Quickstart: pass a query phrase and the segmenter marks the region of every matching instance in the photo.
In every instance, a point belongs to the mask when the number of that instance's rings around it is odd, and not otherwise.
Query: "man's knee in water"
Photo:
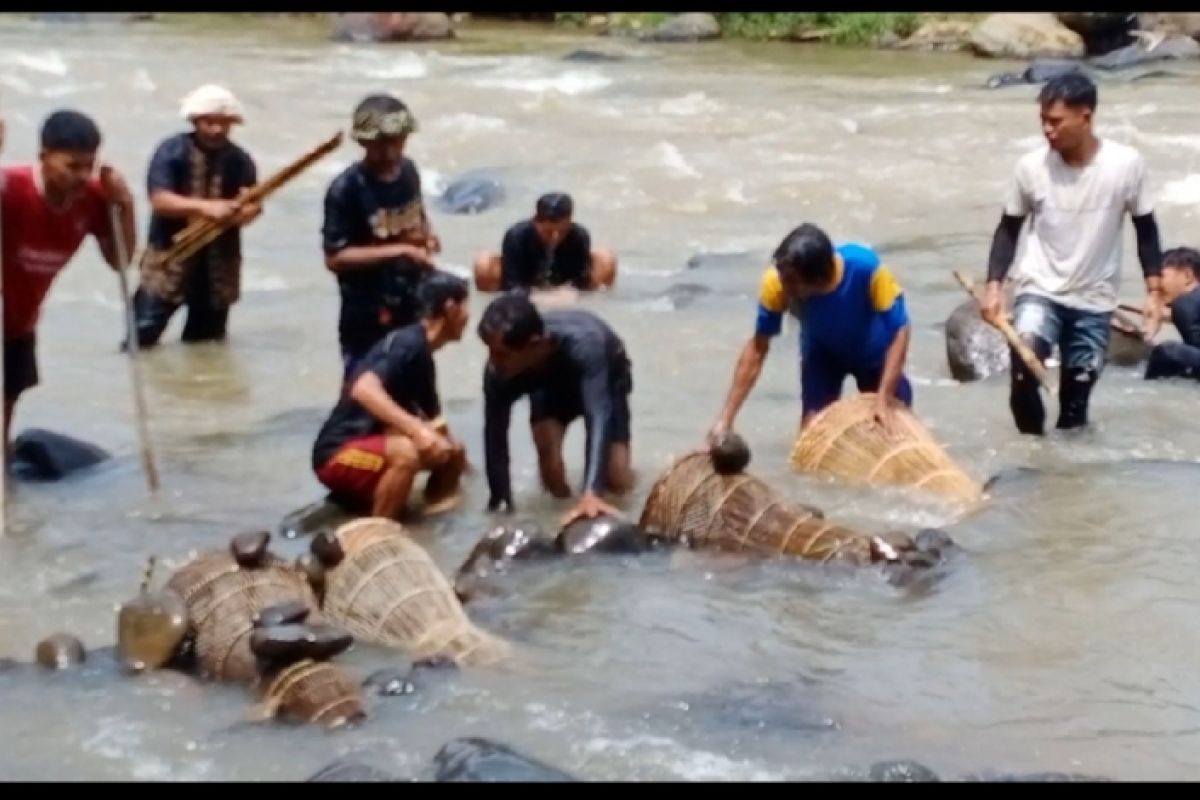
[[[592,289],[611,288],[615,283],[617,274],[618,262],[616,254],[608,248],[598,247],[591,251],[590,281]]]
[[[1075,367],[1063,369],[1063,378],[1060,390],[1060,413],[1056,427],[1061,430],[1077,429],[1087,426],[1090,394],[1099,376],[1099,370]]]
[[[493,251],[483,251],[477,255],[474,265],[474,277],[476,290],[482,292],[496,292],[500,290],[502,282],[502,263],[500,254]]]
[[[1019,432],[1023,434],[1043,435],[1045,422],[1045,409],[1039,393],[1039,381],[1014,350],[1011,354],[1010,385],[1010,409]],[[1025,334],[1019,338],[1035,355],[1043,363],[1051,352],[1051,345],[1040,337],[1030,334]]]

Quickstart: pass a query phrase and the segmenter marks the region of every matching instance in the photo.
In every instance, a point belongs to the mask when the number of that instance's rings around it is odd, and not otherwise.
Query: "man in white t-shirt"
[[[1163,310],[1160,277],[1161,254],[1158,230],[1146,184],[1146,168],[1142,156],[1131,147],[1096,136],[1091,123],[1097,102],[1096,86],[1083,74],[1073,73],[1054,78],[1040,91],[1041,121],[1047,145],[1020,158],[989,253],[987,290],[982,309],[985,319],[998,320],[1003,311],[1002,284],[1015,258],[1020,231],[1027,216],[1031,218],[1026,244],[1014,276],[1014,329],[1043,362],[1057,343],[1062,356],[1058,429],[1086,427],[1090,394],[1104,366],[1121,277],[1123,222],[1128,212],[1136,233],[1138,257],[1147,287],[1144,315],[1145,335],[1150,340],[1160,328]],[[1012,357],[1010,407],[1019,432],[1039,435],[1044,432],[1045,413],[1035,377],[1018,357]]]

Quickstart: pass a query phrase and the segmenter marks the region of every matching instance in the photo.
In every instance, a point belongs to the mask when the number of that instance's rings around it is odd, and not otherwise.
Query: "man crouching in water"
[[[587,452],[583,496],[563,521],[566,525],[579,518],[621,514],[600,498],[606,489],[621,494],[633,486],[633,476],[630,467],[631,417],[628,398],[632,390],[632,367],[622,341],[602,319],[580,308],[540,312],[526,295],[513,293],[500,296],[487,307],[477,331],[490,352],[484,378],[486,463],[490,493],[489,510],[514,509],[509,472],[508,430],[512,405],[523,395],[530,394],[530,420],[543,485],[554,497],[570,497],[561,450],[567,427],[581,414],[585,419]]]
[[[402,519],[417,474],[423,470],[431,472],[425,487],[425,514],[446,510],[457,502],[459,480],[466,466],[465,447],[451,437],[441,414],[433,353],[449,342],[460,341],[469,319],[468,284],[457,276],[439,272],[429,275],[417,291],[422,310],[420,321],[390,332],[368,351],[345,385],[343,396],[321,429],[313,446],[312,463],[318,479],[331,491],[333,499],[350,509],[393,519]]]

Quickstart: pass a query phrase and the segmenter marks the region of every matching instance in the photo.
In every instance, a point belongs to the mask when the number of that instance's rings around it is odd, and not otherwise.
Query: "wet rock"
[[[727,252],[703,252],[695,254],[688,258],[686,265],[687,269],[707,268],[730,269],[748,264],[754,260],[754,255],[748,251],[731,251]]]
[[[969,22],[958,20],[932,20],[923,24],[913,34],[893,45],[898,49],[929,51],[953,51],[969,49],[971,34],[974,26]]]
[[[1200,39],[1200,13],[1169,13],[1146,12],[1137,14],[1137,27],[1142,31],[1180,34],[1195,39]]]
[[[820,713],[804,700],[813,694],[801,685],[772,681],[760,683],[735,683],[704,694],[687,696],[671,705],[671,710],[684,714],[690,724],[707,732],[731,728],[741,732],[754,731],[773,733],[824,733],[838,730],[840,726],[837,721]]]
[[[392,668],[386,668],[374,672],[364,680],[363,687],[382,697],[391,697],[413,695],[416,691],[416,686],[410,679],[411,671],[404,671]]]
[[[478,214],[502,204],[506,198],[506,190],[501,182],[483,173],[468,173],[453,180],[436,200],[438,208],[446,213],[460,215]]]
[[[562,59],[569,62],[584,63],[608,63],[626,61],[625,57],[621,55],[584,48],[571,51]]]
[[[965,776],[963,780],[967,782],[1110,782],[1111,778],[1071,773],[1053,772],[1027,773],[998,773],[990,771]]]
[[[87,657],[86,650],[81,641],[72,635],[59,633],[51,636],[39,642],[35,650],[35,659],[38,664],[45,668],[53,670],[61,670],[84,663]]]
[[[556,557],[562,553],[556,541],[545,534],[536,523],[525,521],[511,524],[500,525],[488,531],[474,547],[456,573],[455,586],[456,593],[464,602],[480,589],[484,580],[496,573],[504,572],[513,561]]]
[[[355,517],[331,498],[325,498],[302,507],[286,515],[277,526],[276,532],[283,538],[291,539],[303,536],[313,536],[327,531],[331,532]]]
[[[971,382],[1006,372],[1010,367],[1010,350],[1002,334],[994,327],[983,320],[976,301],[968,299],[955,308],[947,320],[944,331],[947,361],[952,377],[960,382]]]
[[[900,761],[891,761],[877,762],[870,767],[868,775],[869,780],[875,782],[940,782],[940,778],[937,773],[916,761],[902,760]]]
[[[347,760],[338,760],[326,766],[308,778],[304,782],[399,782],[399,779],[390,774],[361,763]]]
[[[577,555],[590,552],[605,553],[640,553],[650,551],[653,546],[651,539],[643,530],[636,525],[608,515],[602,515],[595,518],[576,520],[561,530],[556,540],[559,549],[569,555]]]
[[[713,292],[709,287],[693,283],[681,283],[672,285],[659,295],[659,298],[666,299],[674,310],[679,310],[693,305],[698,298],[709,295]]]
[[[980,22],[971,33],[970,48],[978,55],[1001,58],[1029,59],[1043,57],[1058,57],[1079,58],[1085,56],[1085,46],[1082,37],[1059,22],[1052,13],[999,13],[990,15]]]
[[[714,469],[718,474],[727,476],[742,473],[749,464],[752,456],[751,452],[743,437],[733,431],[725,433],[720,440],[713,443],[710,447],[710,456]]]
[[[1131,33],[1137,26],[1137,15],[1129,12],[1067,12],[1054,14],[1056,18],[1066,27],[1080,35],[1084,42],[1087,54],[1092,55],[1103,54],[1131,44],[1133,40]]]
[[[24,431],[14,439],[9,468],[13,476],[19,480],[35,482],[57,481],[107,461],[112,457],[110,453],[99,447],[66,435],[39,428],[31,428]]]
[[[482,738],[462,738],[453,740],[442,747],[434,757],[434,781],[439,782],[579,782],[574,776],[521,754],[502,744]]]
[[[699,12],[676,14],[655,29],[644,34],[640,38],[645,41],[662,42],[692,42],[720,38],[720,25],[712,14]]]
[[[439,12],[393,13],[353,13],[336,13],[332,38],[336,41],[365,42],[401,42],[448,39],[454,37],[453,24],[448,14]]]

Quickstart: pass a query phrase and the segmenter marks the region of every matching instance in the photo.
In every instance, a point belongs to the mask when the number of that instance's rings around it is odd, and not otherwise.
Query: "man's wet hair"
[[[1190,247],[1178,247],[1167,250],[1162,256],[1161,263],[1164,268],[1168,267],[1190,271],[1194,278],[1200,279],[1200,251]]]
[[[478,327],[478,333],[481,339],[486,341],[499,334],[502,342],[508,347],[519,348],[523,347],[535,337],[544,334],[544,322],[537,308],[525,292],[513,291],[500,296],[491,302],[482,315]]]
[[[46,150],[94,153],[99,149],[102,139],[100,131],[93,119],[87,115],[71,109],[64,109],[53,112],[44,120],[40,134],[40,142],[42,149]]]
[[[451,301],[457,303],[465,302],[469,295],[469,284],[463,279],[450,273],[439,271],[435,271],[426,277],[420,285],[417,294],[423,318],[434,318],[442,315],[446,302]]]
[[[833,279],[835,272],[835,260],[833,244],[827,235],[816,225],[809,223],[804,223],[791,231],[783,240],[773,254],[773,260],[777,269],[782,270],[786,269],[794,271],[804,284],[812,286],[825,286]]]
[[[570,218],[573,214],[573,201],[569,194],[558,192],[551,192],[543,195],[537,200],[535,208],[535,219],[542,221],[555,222]]]
[[[1053,104],[1060,101],[1069,108],[1084,107],[1094,112],[1098,101],[1097,88],[1094,82],[1081,72],[1070,72],[1054,77],[1043,86],[1038,95],[1038,103],[1044,106]]]

